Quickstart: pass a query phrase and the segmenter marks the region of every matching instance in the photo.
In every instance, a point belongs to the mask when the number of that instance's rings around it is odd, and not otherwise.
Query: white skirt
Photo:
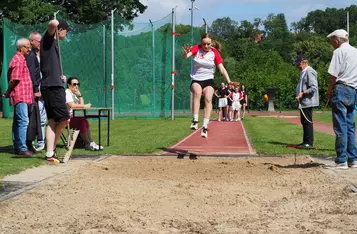
[[[224,107],[228,106],[227,105],[227,98],[219,98],[218,106],[219,108]]]

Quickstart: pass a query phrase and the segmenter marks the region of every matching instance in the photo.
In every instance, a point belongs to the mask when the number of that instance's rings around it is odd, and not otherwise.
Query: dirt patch
[[[197,160],[179,159],[172,157],[113,157],[103,161],[89,164],[70,174],[60,176],[16,198],[0,203],[0,233],[356,233],[357,206],[356,197],[347,183],[342,183],[324,172],[323,168],[306,157],[300,157],[295,161],[294,157],[275,158],[201,158]]]

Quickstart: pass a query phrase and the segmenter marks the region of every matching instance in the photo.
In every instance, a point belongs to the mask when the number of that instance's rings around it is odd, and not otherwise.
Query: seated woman
[[[85,143],[85,149],[94,151],[99,149],[101,150],[103,149],[102,145],[100,148],[92,139],[90,128],[88,121],[84,118],[73,118],[73,112],[72,108],[87,108],[91,107],[91,104],[84,104],[83,96],[79,90],[80,82],[79,84],[78,78],[74,77],[70,77],[67,81],[66,97],[66,101],[70,114],[70,128],[72,128],[80,130],[80,136]]]

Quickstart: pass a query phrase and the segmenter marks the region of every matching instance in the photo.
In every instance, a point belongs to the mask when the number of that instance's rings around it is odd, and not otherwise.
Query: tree
[[[21,24],[34,24],[40,22],[44,22],[49,20],[57,10],[65,10],[61,6],[55,5],[50,4],[52,3],[45,2],[41,0],[7,0],[6,2],[0,3],[0,15],[7,18],[11,21]]]
[[[233,38],[237,32],[237,28],[238,24],[237,22],[232,20],[228,17],[224,17],[224,18],[217,19],[214,21],[213,22],[210,28],[210,31],[212,35],[214,35],[217,40],[224,41],[228,41]]]
[[[63,17],[67,17],[72,21],[76,23],[89,24],[97,23],[107,19],[111,14],[111,10],[116,9],[121,18],[128,20],[131,20],[138,16],[138,14],[143,13],[147,7],[138,0],[94,0],[88,1],[66,0],[8,0],[0,2],[0,15],[10,19],[11,21],[23,24],[31,24],[48,21],[52,17],[54,12],[61,9],[60,15]]]

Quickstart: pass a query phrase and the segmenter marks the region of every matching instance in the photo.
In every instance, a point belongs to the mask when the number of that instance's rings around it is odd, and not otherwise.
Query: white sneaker
[[[241,118],[238,118],[238,121],[241,121]]]
[[[198,121],[192,121],[191,126],[190,124],[190,129],[195,130],[199,129],[198,128]]]
[[[85,149],[87,150],[94,151],[99,150],[98,146],[93,142],[89,142],[91,143],[85,145]]]
[[[98,147],[100,146],[98,145],[94,142],[93,143],[96,150],[103,150],[104,149],[103,146]]]
[[[46,145],[42,145],[40,146],[36,146],[34,147],[35,151],[39,152],[43,150],[44,150],[45,146]]]
[[[201,137],[206,138],[208,137],[208,134],[207,133],[208,129],[204,127],[202,127],[201,132]]]
[[[327,166],[324,168],[331,169],[348,169],[348,163],[346,162],[342,163],[335,163],[335,164],[331,166]]]

